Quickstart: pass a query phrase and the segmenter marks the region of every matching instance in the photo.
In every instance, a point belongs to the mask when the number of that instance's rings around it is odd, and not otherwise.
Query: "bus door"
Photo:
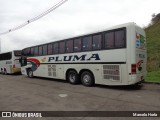
[[[27,64],[27,57],[26,56],[22,56],[19,60],[21,61],[19,61],[21,65],[21,67],[28,65]]]

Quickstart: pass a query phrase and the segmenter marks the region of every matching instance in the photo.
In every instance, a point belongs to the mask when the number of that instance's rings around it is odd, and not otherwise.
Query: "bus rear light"
[[[136,64],[132,64],[131,67],[131,72],[132,74],[136,74]]]

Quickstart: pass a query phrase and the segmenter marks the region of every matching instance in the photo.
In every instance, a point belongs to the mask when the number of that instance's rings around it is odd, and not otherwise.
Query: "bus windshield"
[[[21,50],[16,50],[15,52],[14,50],[14,55],[17,56],[21,56]]]

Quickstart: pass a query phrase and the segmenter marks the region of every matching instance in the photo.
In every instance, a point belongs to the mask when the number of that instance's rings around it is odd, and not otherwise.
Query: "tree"
[[[156,15],[155,14],[154,12],[152,15],[151,25],[152,24],[153,24],[157,23],[160,19],[160,13]]]

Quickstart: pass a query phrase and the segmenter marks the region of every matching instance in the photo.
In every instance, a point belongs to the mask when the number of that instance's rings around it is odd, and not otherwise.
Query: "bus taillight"
[[[136,74],[136,64],[132,64],[131,67],[131,72],[132,74]]]

